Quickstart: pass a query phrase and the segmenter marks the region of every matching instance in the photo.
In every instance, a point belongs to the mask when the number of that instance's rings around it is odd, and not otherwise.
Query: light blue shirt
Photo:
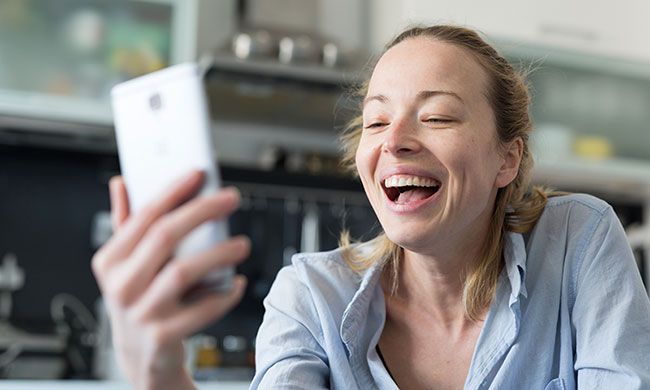
[[[476,346],[465,385],[467,389],[650,389],[650,304],[623,229],[611,207],[597,198],[578,194],[551,198],[534,230],[528,234],[507,233],[504,250],[505,266],[498,282],[496,297],[490,307]],[[342,259],[338,249],[332,252],[295,255],[292,265],[280,271],[265,302],[266,313],[257,337],[257,371],[250,388],[267,389],[397,389],[376,351],[386,316],[384,297],[379,281],[381,267],[375,265],[362,274],[354,273]]]

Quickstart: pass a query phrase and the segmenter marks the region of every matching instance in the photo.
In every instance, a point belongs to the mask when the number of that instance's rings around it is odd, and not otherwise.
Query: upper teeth
[[[438,186],[437,181],[433,179],[421,177],[406,175],[395,175],[389,177],[385,179],[384,183],[387,188],[393,187],[414,186],[425,187],[429,187]]]

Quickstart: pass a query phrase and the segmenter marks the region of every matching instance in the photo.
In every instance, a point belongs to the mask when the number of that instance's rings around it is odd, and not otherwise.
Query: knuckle
[[[129,313],[130,318],[130,322],[131,322],[140,326],[146,326],[150,321],[152,317],[152,312],[149,308],[141,307],[135,307]]]
[[[93,256],[91,262],[91,267],[92,271],[96,278],[100,278],[104,274],[105,270],[105,265],[107,261],[106,255],[105,255],[103,250],[99,249]]]
[[[116,302],[120,307],[124,307],[128,306],[130,302],[131,294],[130,284],[122,280],[113,282],[108,292],[111,296],[114,302]]]
[[[152,204],[148,204],[144,206],[140,210],[137,215],[137,219],[140,224],[150,225],[157,217],[159,213],[158,208]]]
[[[238,252],[236,246],[232,244],[232,242],[229,241],[218,244],[212,248],[211,253],[212,258],[217,262],[226,262],[230,259],[236,256]]]
[[[157,324],[153,324],[149,327],[149,331],[152,343],[157,346],[162,346],[168,344],[170,340],[170,333],[168,329],[164,325],[160,323],[155,323]]]
[[[191,215],[198,218],[202,220],[211,218],[216,212],[219,208],[214,202],[212,202],[210,197],[201,196],[192,200],[186,204],[186,211],[185,215],[187,216]]]
[[[176,239],[174,234],[167,220],[162,220],[153,227],[151,232],[152,238],[158,246],[160,246],[166,249],[169,249],[174,247],[176,243]]]
[[[234,208],[232,202],[229,197],[225,195],[220,193],[215,196],[205,197],[202,201],[200,206],[202,211],[207,211],[210,217],[215,218],[219,218],[229,214],[233,211]]]
[[[168,273],[169,283],[176,287],[183,287],[191,282],[190,277],[191,277],[188,267],[178,262],[168,264]]]
[[[194,208],[198,211],[199,210],[206,214],[206,216],[213,216],[221,213],[224,207],[223,202],[217,197],[208,197],[206,196],[197,201]]]
[[[246,258],[247,254],[238,247],[234,247],[232,250],[228,251],[228,253],[223,260],[224,263],[228,264],[232,264],[237,263],[241,261]]]

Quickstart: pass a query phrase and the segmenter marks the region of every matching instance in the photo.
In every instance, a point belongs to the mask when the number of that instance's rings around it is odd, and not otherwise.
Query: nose
[[[394,155],[402,155],[406,154],[417,153],[422,147],[420,142],[417,138],[417,130],[416,126],[406,119],[403,119],[393,122],[390,128],[385,132],[386,136],[382,145],[382,152],[386,153],[390,153]]]

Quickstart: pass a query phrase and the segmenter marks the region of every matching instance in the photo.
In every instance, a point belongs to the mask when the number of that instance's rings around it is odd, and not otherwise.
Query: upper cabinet
[[[588,0],[573,0],[569,2],[561,0],[533,1],[502,0],[482,1],[458,0],[405,0],[398,2],[386,0],[379,0],[372,3],[370,27],[373,50],[379,51],[387,41],[406,25],[418,23],[426,24],[451,22],[478,29],[492,39],[514,43],[582,53],[601,57],[621,59],[636,62],[650,63],[650,46],[647,41],[650,36],[650,2],[646,0],[620,0],[615,6],[610,2],[596,2]]]
[[[236,0],[69,0],[63,1],[35,0],[25,1],[0,1],[0,104],[0,128],[36,127],[40,130],[72,131],[76,128],[68,124],[84,124],[78,130],[85,135],[89,135],[89,125],[104,126],[98,130],[103,135],[112,122],[109,100],[110,88],[120,82],[180,62],[196,60],[200,54],[212,51],[225,43],[234,30],[236,22]]]

